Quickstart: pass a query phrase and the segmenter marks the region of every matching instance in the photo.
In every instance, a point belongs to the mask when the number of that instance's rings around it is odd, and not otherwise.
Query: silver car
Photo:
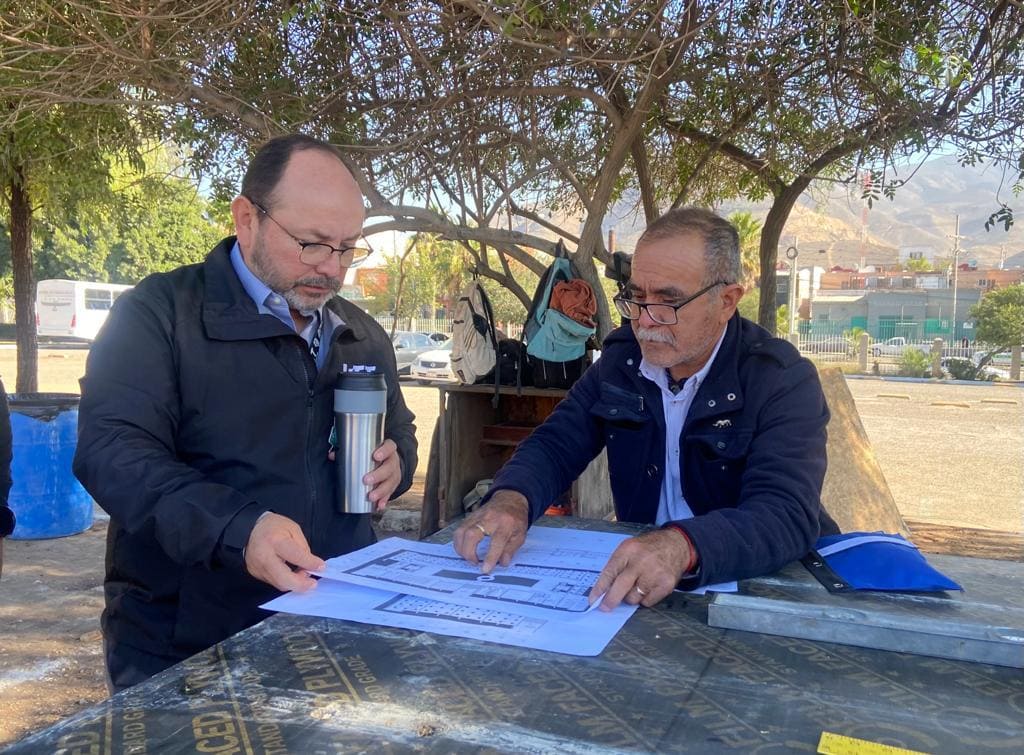
[[[454,380],[455,377],[451,370],[451,355],[453,340],[449,338],[435,349],[422,353],[415,358],[411,366],[410,373],[421,384],[426,384],[433,380]]]
[[[419,354],[436,348],[437,344],[427,334],[415,332],[396,332],[393,338],[393,342],[399,374],[409,374],[411,364]]]

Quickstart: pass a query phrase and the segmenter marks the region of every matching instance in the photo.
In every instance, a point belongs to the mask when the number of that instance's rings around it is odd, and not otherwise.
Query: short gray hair
[[[647,227],[637,242],[638,246],[644,242],[664,239],[689,234],[697,234],[704,242],[705,271],[703,285],[710,285],[716,282],[736,283],[742,279],[742,270],[738,234],[734,226],[725,219],[707,209],[695,207],[673,209],[661,216]]]

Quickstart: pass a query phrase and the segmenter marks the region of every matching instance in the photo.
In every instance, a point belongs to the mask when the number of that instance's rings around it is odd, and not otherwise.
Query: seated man
[[[499,562],[506,565],[525,540],[527,528],[581,473],[602,448],[607,448],[610,480],[618,521],[654,524],[659,528],[623,542],[611,556],[592,592],[592,599],[604,593],[602,608],[610,610],[621,602],[653,606],[678,586],[684,589],[767,574],[806,554],[820,535],[839,531],[819,502],[826,465],[826,426],[829,414],[815,367],[791,345],[739,316],[735,309],[743,294],[738,237],[731,224],[709,211],[691,208],[670,211],[649,226],[637,244],[628,285],[615,300],[616,309],[631,322],[608,335],[600,359],[588,369],[549,418],[524,441],[497,475],[482,507],[467,518],[454,537],[457,552],[473,564],[479,563],[477,548],[484,536],[492,538],[481,568],[487,573]]]

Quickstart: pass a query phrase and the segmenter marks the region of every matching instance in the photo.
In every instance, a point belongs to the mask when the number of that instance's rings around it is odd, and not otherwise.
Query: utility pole
[[[952,309],[952,325],[951,342],[956,343],[958,339],[957,332],[957,299],[958,277],[958,258],[961,250],[959,244],[961,237],[959,233],[959,215],[955,215],[955,231],[952,237],[953,241],[953,286]]]
[[[798,275],[798,259],[799,253],[796,238],[793,245],[787,248],[785,255],[789,263],[790,272],[789,289],[789,334],[796,332],[796,309],[798,305],[797,293]]]

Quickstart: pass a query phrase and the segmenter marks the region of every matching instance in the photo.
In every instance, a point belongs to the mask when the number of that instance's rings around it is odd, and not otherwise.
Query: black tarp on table
[[[142,684],[15,744],[9,752],[223,752],[310,753],[404,751],[429,752],[556,752],[671,751],[814,752],[823,731],[928,752],[1024,752],[1024,674],[1016,669],[707,627],[707,600],[677,594],[653,609],[640,609],[599,657],[582,658],[404,630],[279,614]]]

